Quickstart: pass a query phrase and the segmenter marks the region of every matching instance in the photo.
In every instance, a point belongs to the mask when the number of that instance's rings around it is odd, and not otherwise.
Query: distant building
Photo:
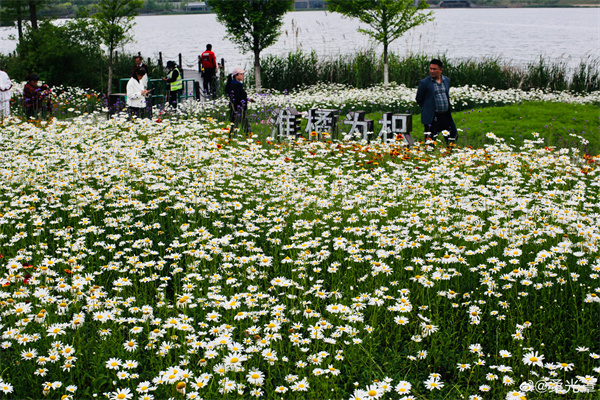
[[[441,8],[469,8],[473,6],[472,2],[468,0],[442,0],[439,4],[440,9]]]
[[[192,3],[188,3],[184,10],[187,12],[204,12],[208,11],[208,8],[205,2],[196,2]]]
[[[294,8],[297,10],[318,9],[326,9],[326,5],[325,1],[321,0],[296,0],[294,4]]]

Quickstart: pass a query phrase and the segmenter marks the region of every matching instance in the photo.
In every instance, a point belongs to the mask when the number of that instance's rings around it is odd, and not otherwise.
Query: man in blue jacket
[[[435,141],[440,132],[444,132],[444,138],[447,144],[452,141],[455,142],[458,136],[457,130],[451,114],[451,107],[449,95],[450,85],[450,79],[442,74],[443,70],[443,63],[437,59],[433,59],[430,63],[429,72],[430,76],[420,81],[416,96],[416,101],[422,109],[421,117],[421,121],[424,126],[425,138],[426,143],[430,139]]]

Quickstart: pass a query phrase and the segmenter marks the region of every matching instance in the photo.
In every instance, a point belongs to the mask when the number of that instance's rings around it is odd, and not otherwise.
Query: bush
[[[16,55],[0,57],[0,61],[11,78],[16,82],[25,81],[27,75],[33,72],[37,73],[43,81],[52,86],[69,86],[87,88],[106,93],[108,72],[108,60],[106,55],[102,52],[99,39],[94,24],[90,23],[89,19],[83,18],[69,21],[60,26],[55,25],[49,21],[43,21],[40,25],[38,30],[28,30],[18,45]],[[114,61],[114,71],[113,92],[118,89],[119,78],[129,78],[131,74],[131,69],[134,64],[134,55],[120,54]],[[157,78],[163,76],[163,68],[150,60],[145,60],[149,68],[150,76]]]
[[[444,74],[451,78],[453,86],[471,85],[493,87],[499,89],[521,88],[526,90],[533,89],[556,90],[571,90],[579,92],[589,92],[600,89],[600,61],[590,57],[576,68],[572,70],[565,61],[549,62],[541,56],[538,62],[531,63],[525,67],[519,67],[497,57],[488,57],[480,59],[450,60],[444,55],[434,56],[445,64]],[[313,85],[322,82],[348,84],[358,88],[370,87],[383,82],[383,59],[372,50],[365,50],[352,55],[319,58],[314,51],[310,53],[296,52],[284,56],[268,55],[261,60],[262,80],[262,87],[281,91],[290,90],[298,86]],[[390,80],[411,87],[416,87],[419,81],[428,74],[428,67],[432,56],[421,54],[413,54],[403,58],[393,53],[389,53],[389,70]],[[254,77],[249,75],[248,83],[253,84]]]
[[[28,30],[21,41],[17,46],[18,57],[10,59],[8,68],[13,79],[23,81],[30,72],[37,72],[43,80],[52,86],[61,85],[76,86],[86,88],[100,88],[102,84],[102,76],[99,72],[103,64],[103,59],[98,39],[93,30],[85,20],[75,20],[68,22],[61,26],[57,26],[48,21],[42,22],[37,30]]]

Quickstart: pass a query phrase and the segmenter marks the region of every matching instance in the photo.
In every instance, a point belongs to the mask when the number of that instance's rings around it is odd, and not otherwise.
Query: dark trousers
[[[147,99],[146,100],[145,114],[145,118],[152,118],[153,111],[152,113],[153,100],[152,95],[148,95]]]
[[[48,100],[44,103],[40,103],[28,105],[25,106],[25,114],[27,119],[30,119],[37,115],[39,110],[41,113],[41,117],[47,117],[51,116],[53,108],[52,103]]]
[[[179,95],[181,90],[177,90],[175,91],[169,91],[168,105],[173,106],[171,107],[177,108],[178,101]]]
[[[236,128],[239,126],[242,132],[246,133],[250,132],[250,126],[246,114],[246,109],[239,107],[236,111],[231,103],[230,106],[230,121],[232,125],[232,128]]]
[[[425,139],[426,143],[430,137],[434,142],[437,139],[438,135],[444,131],[448,131],[448,135],[443,135],[447,145],[451,142],[455,142],[458,138],[458,133],[454,122],[450,112],[440,113],[435,112],[433,120],[430,125],[424,125]]]
[[[208,95],[214,95],[215,91],[215,85],[216,69],[214,68],[206,68],[204,69],[203,78],[203,86],[204,92]]]
[[[128,113],[130,118],[135,118],[133,117],[139,118],[143,118],[145,113],[145,108],[132,107],[128,107]]]

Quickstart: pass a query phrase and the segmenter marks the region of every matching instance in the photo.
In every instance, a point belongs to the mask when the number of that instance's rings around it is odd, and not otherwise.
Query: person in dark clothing
[[[233,128],[237,128],[241,123],[241,130],[246,133],[250,133],[250,127],[247,118],[247,103],[253,100],[249,100],[246,92],[243,86],[243,82],[245,71],[239,67],[235,67],[228,78],[225,90],[230,101],[230,120]]]
[[[141,56],[136,56],[135,59],[135,63],[133,67],[132,68],[132,76],[133,76],[135,71],[140,68],[143,68],[146,72],[146,77],[149,71],[148,67],[144,62],[143,64],[143,60]],[[147,84],[146,87],[147,89]]]
[[[167,76],[162,80],[168,83],[169,95],[168,100],[168,104],[177,109],[178,100],[180,93],[183,88],[183,81],[181,72],[178,67],[174,61],[168,61],[167,64],[168,71]]]
[[[451,114],[451,105],[449,96],[450,84],[449,78],[443,75],[443,64],[440,60],[434,59],[430,61],[429,76],[419,82],[416,98],[416,102],[422,107],[421,121],[424,126],[425,140],[431,139],[435,141],[439,133],[446,131],[444,138],[447,144],[452,141],[455,142],[458,137],[458,133]]]
[[[212,44],[207,44],[205,52],[201,54],[201,61],[203,72],[202,79],[203,77],[203,85],[204,91],[207,96],[214,97],[216,91],[215,88],[215,83],[217,64],[216,57],[212,49]]]
[[[39,111],[46,112],[49,116],[52,112],[53,108],[50,98],[51,92],[50,88],[46,85],[39,86],[39,76],[35,72],[26,77],[27,83],[24,88],[23,95],[25,112],[27,119],[31,118]]]

